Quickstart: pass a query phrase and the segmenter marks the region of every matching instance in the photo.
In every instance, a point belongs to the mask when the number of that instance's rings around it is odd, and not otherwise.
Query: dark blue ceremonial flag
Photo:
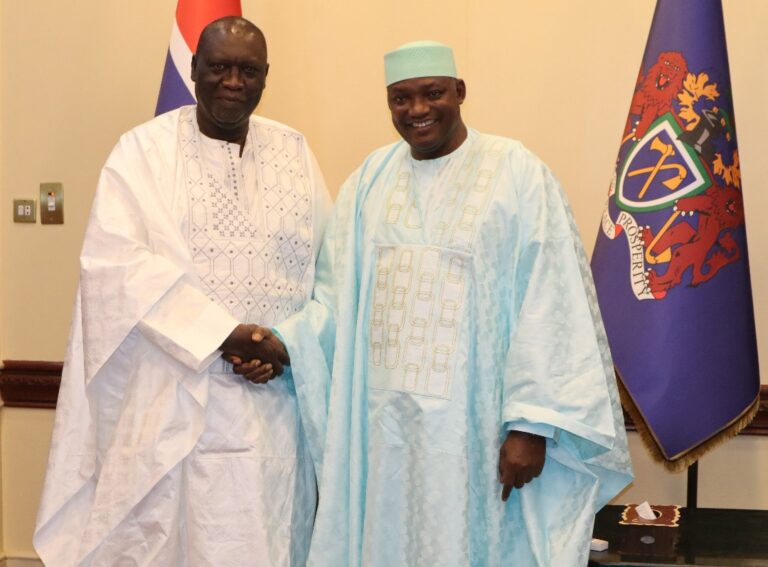
[[[734,435],[755,415],[760,389],[740,170],[721,0],[658,0],[649,37],[619,150],[615,170],[592,259],[592,269],[614,361],[625,395],[626,405],[647,440],[659,449],[654,453],[672,468],[682,468],[723,437]]]

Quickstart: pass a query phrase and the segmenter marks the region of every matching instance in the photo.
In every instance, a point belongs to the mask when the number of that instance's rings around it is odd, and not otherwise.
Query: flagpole
[[[688,509],[693,509],[697,508],[698,477],[698,461],[694,461],[687,469],[687,503],[686,505]]]

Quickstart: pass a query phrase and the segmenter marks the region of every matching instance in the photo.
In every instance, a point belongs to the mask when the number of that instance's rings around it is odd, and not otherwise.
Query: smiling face
[[[264,88],[268,69],[266,44],[260,32],[235,22],[205,30],[200,40],[197,52],[192,61],[192,79],[195,83],[195,92],[197,99],[197,120],[202,133],[212,138],[243,144],[247,135],[249,118],[259,102]]]
[[[450,77],[425,77],[403,80],[387,86],[388,103],[394,127],[411,148],[411,155],[418,160],[433,159],[447,155],[459,147],[467,136],[467,130],[460,116],[460,106],[465,99],[466,89],[463,80]]]

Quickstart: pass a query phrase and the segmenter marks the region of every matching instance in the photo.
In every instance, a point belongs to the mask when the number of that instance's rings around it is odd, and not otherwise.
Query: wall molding
[[[57,399],[63,364],[59,362],[4,360],[0,372],[0,395],[6,407],[41,408],[55,408]]]
[[[59,362],[35,361],[4,360],[0,369],[0,395],[5,406],[10,407],[37,408],[55,408],[63,364]],[[760,406],[757,416],[741,434],[768,436],[768,385],[763,384],[760,388]],[[630,416],[625,411],[624,416],[627,430],[636,431],[636,428]]]

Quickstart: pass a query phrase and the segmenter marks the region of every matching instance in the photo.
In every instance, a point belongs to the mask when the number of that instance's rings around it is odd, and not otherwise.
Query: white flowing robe
[[[289,347],[302,416],[317,471],[321,495],[308,564],[322,567],[585,566],[595,512],[632,479],[613,369],[586,259],[562,190],[547,167],[515,141],[471,132],[466,142],[451,155],[425,162],[414,161],[403,142],[375,151],[341,189],[317,264],[315,297],[304,310],[276,327]],[[499,446],[510,428],[548,435],[545,467],[541,475],[502,503],[498,472]]]
[[[271,325],[300,310],[312,293],[316,250],[331,203],[317,165],[301,133],[265,118],[252,117],[241,160],[239,146],[201,136],[192,106],[159,117],[125,134],[109,157],[101,175],[83,247],[80,280],[59,398],[46,480],[33,541],[46,566],[181,566],[304,565],[316,504],[314,472],[300,424],[291,372],[264,385],[253,385],[230,373],[217,348],[239,322]]]

